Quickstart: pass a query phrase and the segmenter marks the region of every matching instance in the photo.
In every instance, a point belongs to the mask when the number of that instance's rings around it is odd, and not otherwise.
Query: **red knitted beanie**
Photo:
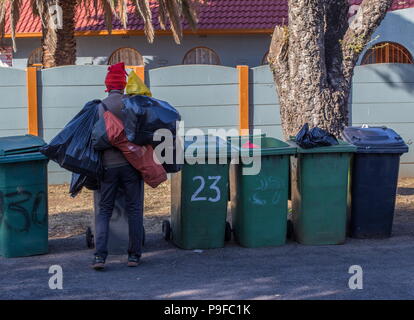
[[[127,82],[126,81],[126,76],[127,74],[125,70],[125,64],[122,62],[117,64],[109,66],[108,69],[108,73],[105,80],[106,89],[106,93],[112,90],[123,90],[126,86]]]

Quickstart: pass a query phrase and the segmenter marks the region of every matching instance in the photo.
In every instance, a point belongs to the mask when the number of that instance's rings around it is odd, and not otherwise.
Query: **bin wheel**
[[[145,246],[146,238],[146,232],[144,227],[143,226],[143,231],[142,242],[142,246]]]
[[[162,224],[162,228],[163,238],[167,241],[169,241],[171,238],[171,226],[169,221],[168,220],[164,220]]]
[[[287,239],[289,239],[293,240],[294,236],[294,231],[293,224],[291,220],[288,220],[287,223]]]
[[[232,231],[231,226],[229,222],[226,222],[225,231],[225,241],[227,242],[231,240],[232,236]]]
[[[94,242],[94,236],[90,227],[87,227],[86,232],[86,243],[88,248],[91,249],[95,247]]]

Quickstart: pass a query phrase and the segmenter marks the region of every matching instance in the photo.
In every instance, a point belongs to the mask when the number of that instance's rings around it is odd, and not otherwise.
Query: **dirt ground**
[[[49,186],[49,238],[65,238],[84,233],[87,227],[91,225],[91,220],[93,216],[93,191],[85,190],[75,198],[71,198],[68,193],[69,187],[68,185]],[[160,232],[162,220],[168,218],[170,213],[170,183],[167,181],[156,189],[145,186],[145,192],[144,223],[147,233]],[[395,222],[401,225],[414,217],[414,178],[406,178],[400,180],[397,195],[397,199],[395,217]]]
[[[394,224],[397,223],[401,226],[400,227],[407,230],[412,227],[412,223],[414,220],[414,178],[406,178],[400,180],[398,185],[395,215]]]

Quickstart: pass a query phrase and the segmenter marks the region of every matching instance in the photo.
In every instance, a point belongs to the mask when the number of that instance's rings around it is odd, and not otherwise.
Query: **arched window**
[[[262,61],[262,63],[260,64],[265,65],[269,64],[268,59],[269,51],[263,56]]]
[[[362,60],[361,65],[369,64],[384,63],[398,63],[413,64],[413,59],[410,53],[406,48],[401,45],[397,43],[389,42],[381,42],[368,49],[364,56]]]
[[[218,55],[212,49],[205,47],[197,47],[188,51],[184,57],[183,62],[183,64],[201,64],[220,65],[220,59]]]
[[[124,62],[126,66],[140,66],[144,65],[144,62],[141,54],[135,49],[125,47],[127,48],[120,48],[113,52],[111,56],[109,57],[108,61],[108,65],[112,65],[120,62]]]
[[[40,47],[33,50],[28,59],[27,66],[30,67],[34,67],[41,68],[43,65],[43,52],[41,47]]]

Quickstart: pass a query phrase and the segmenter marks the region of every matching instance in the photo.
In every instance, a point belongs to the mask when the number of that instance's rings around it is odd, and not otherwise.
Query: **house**
[[[274,26],[286,23],[288,13],[287,0],[210,0],[200,9],[198,31],[192,32],[186,25],[184,38],[180,46],[175,43],[169,31],[161,30],[158,21],[156,5],[152,6],[156,37],[153,44],[148,43],[144,35],[142,20],[130,14],[127,30],[123,29],[119,20],[115,20],[113,31],[109,36],[102,15],[84,7],[78,8],[76,17],[77,57],[77,65],[104,65],[124,61],[129,65],[144,65],[149,69],[165,66],[184,64],[211,64],[229,66],[243,65],[258,66],[266,63],[266,58]],[[413,63],[414,45],[414,38],[409,30],[414,30],[414,0],[395,0],[393,6],[376,32],[368,47],[373,48],[365,51],[360,60],[361,64],[390,62],[399,63]],[[0,50],[0,65],[18,68],[41,65],[41,51],[40,47],[41,23],[31,12],[30,1],[25,1],[22,17],[17,27],[17,52],[12,52],[9,30],[7,26],[5,43]],[[362,0],[350,0],[350,20],[355,15]]]

